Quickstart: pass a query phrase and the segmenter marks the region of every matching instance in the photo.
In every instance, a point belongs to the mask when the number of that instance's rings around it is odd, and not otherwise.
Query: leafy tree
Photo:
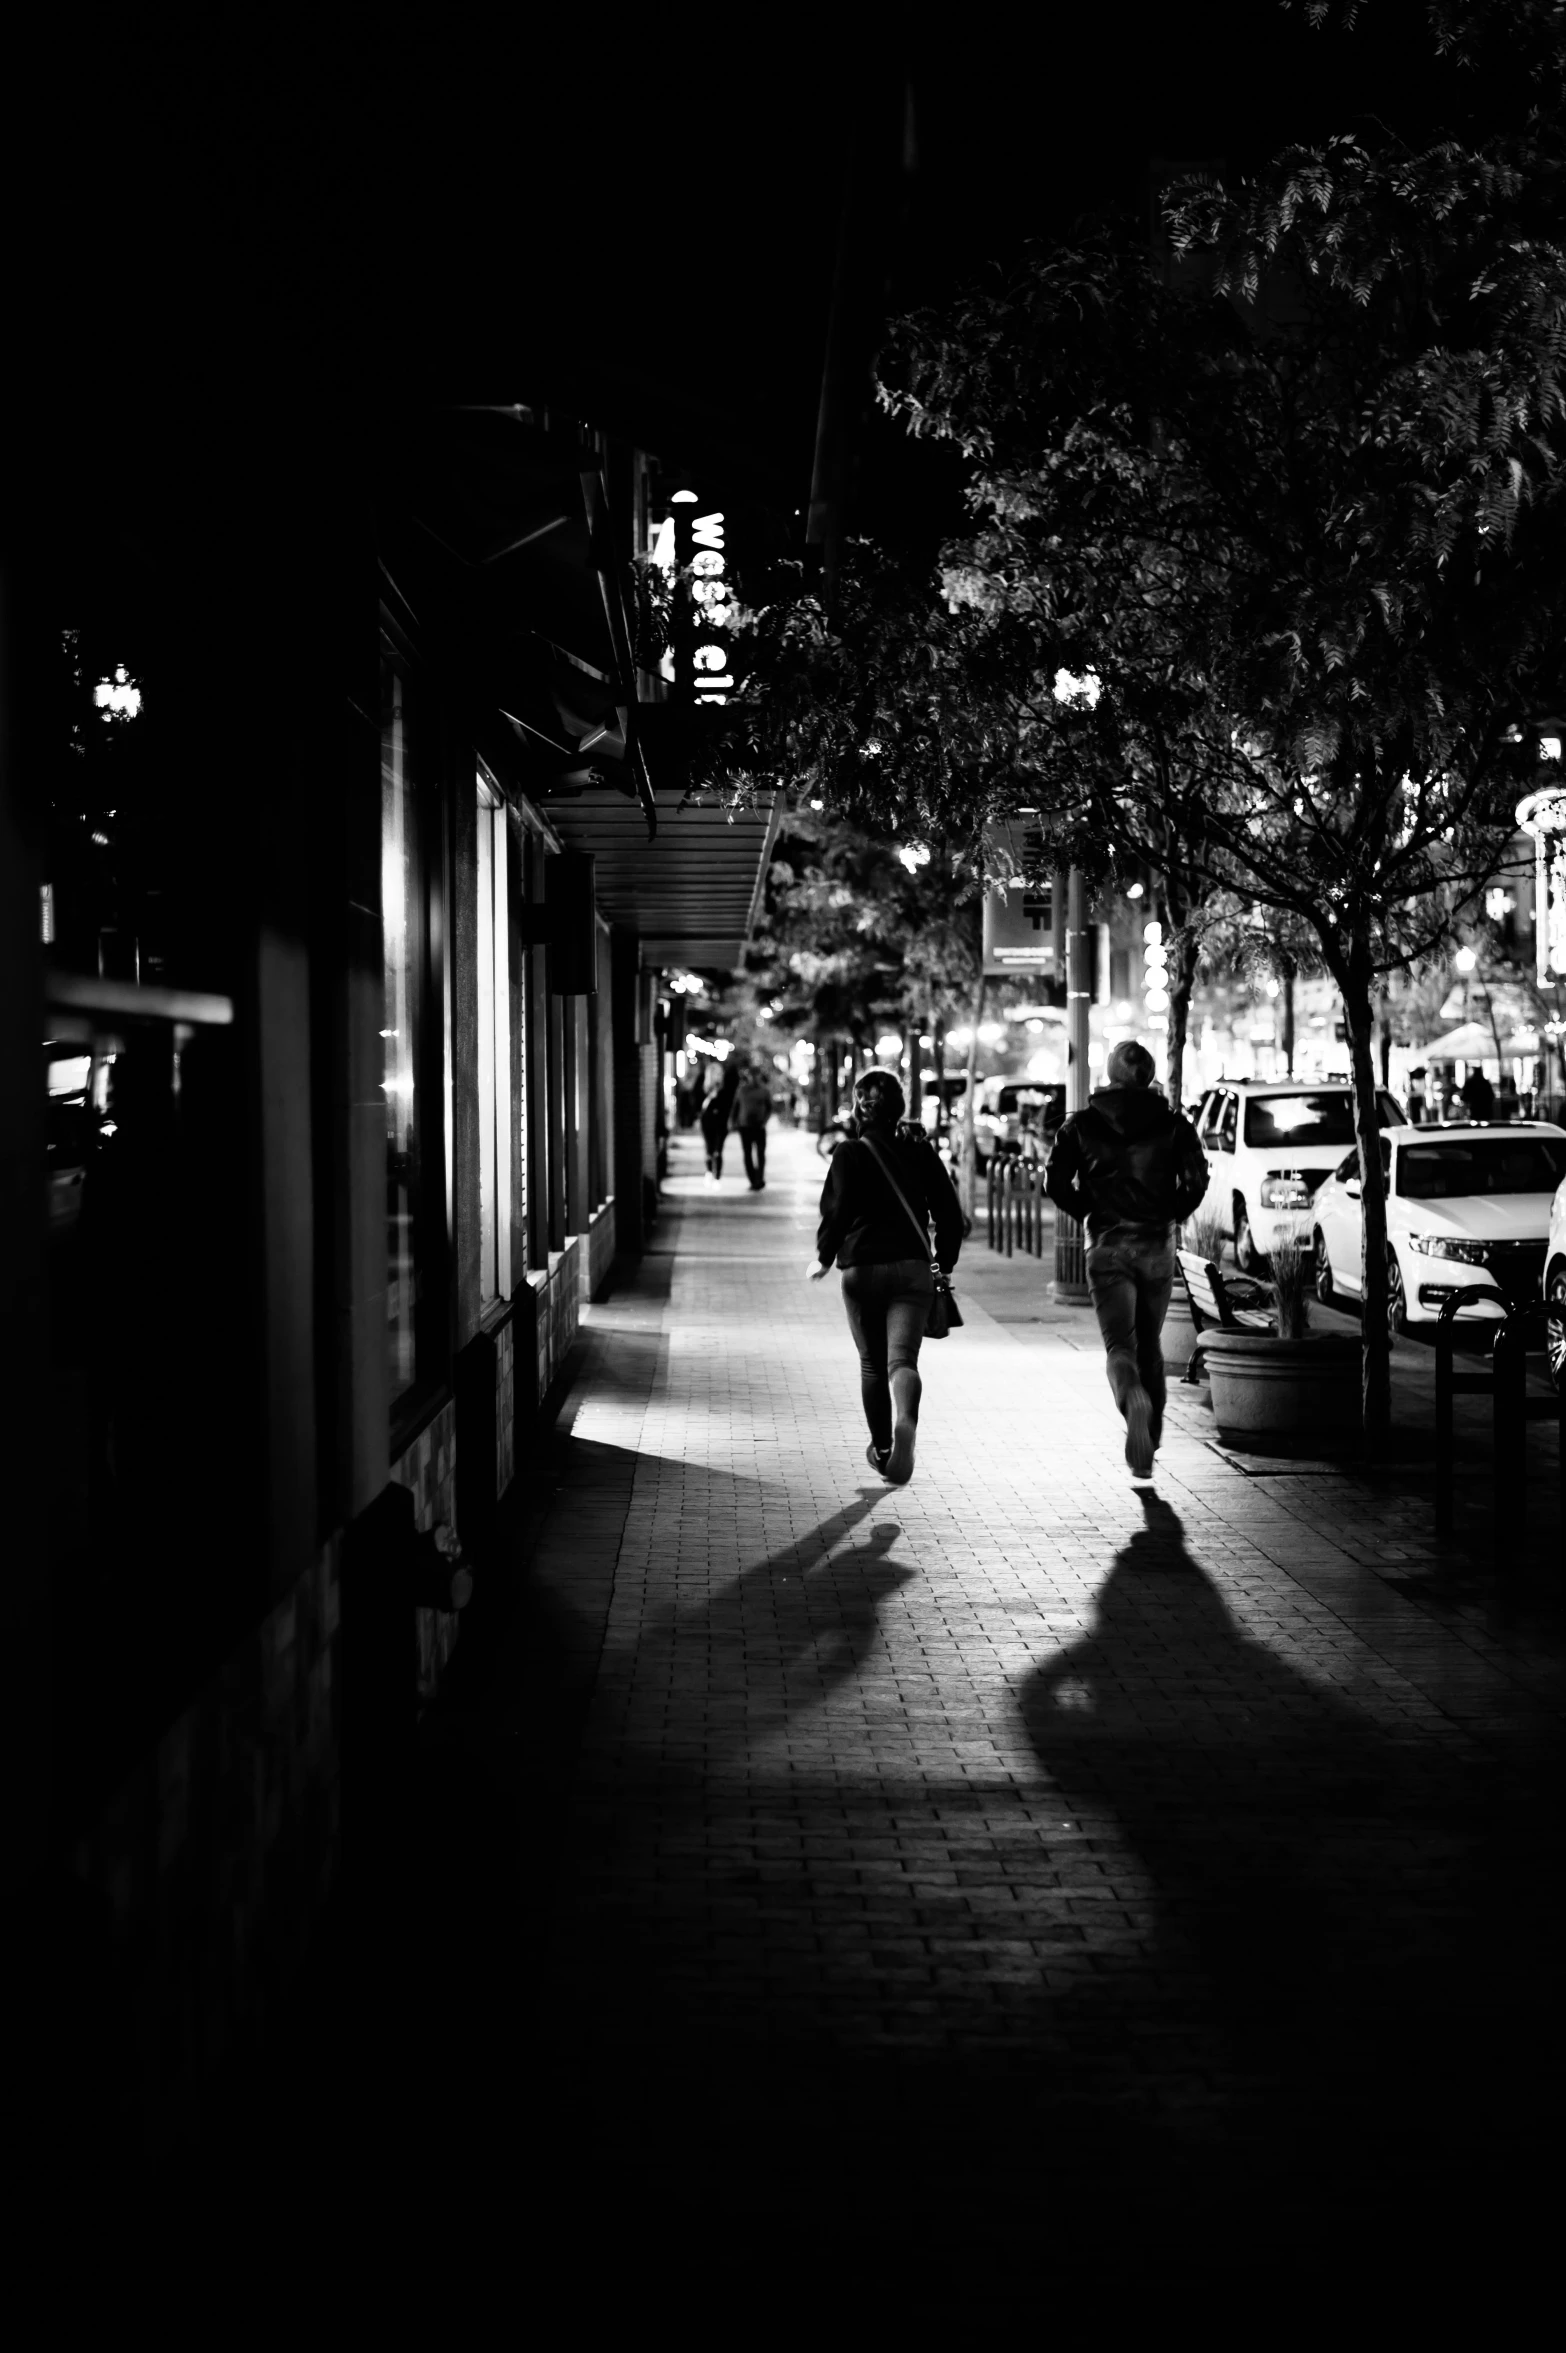
[[[855,1059],[871,1055],[875,1038],[889,1027],[918,1034],[929,1022],[946,1027],[955,1007],[968,1008],[979,973],[979,923],[975,889],[955,891],[945,858],[921,843],[905,859],[892,840],[858,830],[807,806],[793,814],[770,867],[765,908],[747,957],[746,985],[775,1027],[810,1037],[828,1063],[839,1040],[849,1043]]]
[[[1482,148],[1374,152],[1352,138],[1287,154],[1257,187],[1187,187],[1168,212],[1181,283],[1130,236],[1101,230],[899,330],[886,397],[912,431],[952,440],[970,463],[974,528],[943,563],[944,610],[883,573],[851,584],[833,612],[805,600],[762,627],[759,708],[846,815],[978,846],[985,818],[1035,807],[1047,856],[1108,875],[1134,859],[1192,887],[1193,903],[1259,906],[1281,941],[1305,931],[1344,999],[1364,1184],[1365,1423],[1374,1441],[1388,1421],[1385,1211],[1375,1133],[1374,1015],[1388,977],[1434,954],[1472,910],[1504,857],[1540,720],[1566,698],[1561,356],[1566,344],[1566,261],[1547,226],[1559,181],[1560,51],[1541,34],[1535,62],[1551,91],[1522,129]],[[1452,5],[1439,12],[1460,27],[1485,15]]]
[[[1156,263],[1111,231],[1033,261],[1016,281],[902,329],[894,402],[914,430],[954,436],[973,460],[974,536],[947,554],[946,589],[1004,629],[1030,622],[1047,663],[1066,651],[1084,689],[1038,717],[1022,748],[1035,798],[1063,831],[1160,864],[1173,840],[1197,877],[1310,933],[1344,1000],[1365,1172],[1366,1428],[1378,1437],[1388,1420],[1385,1215],[1375,1138],[1373,1007],[1382,976],[1432,952],[1483,890],[1506,852],[1517,794],[1533,773],[1536,718],[1561,699],[1565,606],[1559,361],[1566,338],[1566,265],[1558,249],[1525,232],[1522,174],[1485,157],[1379,158],[1344,140],[1285,160],[1264,188],[1188,190],[1172,218],[1178,246],[1206,263],[1208,287],[1173,288]]]

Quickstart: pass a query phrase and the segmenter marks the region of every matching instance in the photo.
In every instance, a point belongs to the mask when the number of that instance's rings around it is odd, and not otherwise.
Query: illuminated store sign
[[[1517,808],[1517,824],[1534,839],[1536,860],[1535,903],[1536,973],[1541,984],[1566,979],[1566,785],[1552,785],[1527,797]]]
[[[697,702],[724,703],[735,681],[730,666],[730,635],[734,618],[732,587],[727,568],[725,517],[722,511],[691,514],[695,494],[676,492],[673,497],[673,550],[675,561],[688,584],[689,648],[674,670],[675,683],[688,684]]]

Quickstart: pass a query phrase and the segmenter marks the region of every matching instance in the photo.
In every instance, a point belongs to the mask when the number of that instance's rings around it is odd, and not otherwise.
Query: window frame
[[[449,909],[452,901],[449,813],[438,711],[413,642],[383,601],[380,613],[382,788],[382,853],[380,899],[383,986],[386,967],[386,743],[391,703],[388,680],[394,672],[403,680],[404,755],[419,863],[416,888],[407,907],[410,937],[407,964],[418,996],[412,1055],[415,1104],[423,1107],[417,1119],[418,1185],[413,1208],[415,1282],[412,1379],[400,1389],[394,1384],[388,1302],[387,1371],[391,1454],[400,1453],[449,1394],[453,1359],[452,1313],[453,1277],[450,1219],[451,1158]],[[388,1228],[387,1269],[389,1286],[392,1263]]]

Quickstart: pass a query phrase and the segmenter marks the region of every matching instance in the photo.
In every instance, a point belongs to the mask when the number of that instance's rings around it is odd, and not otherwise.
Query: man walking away
[[[759,1191],[765,1187],[766,1126],[772,1110],[771,1089],[760,1069],[752,1067],[742,1077],[735,1100],[735,1122],[740,1138],[746,1176],[752,1190]]]
[[[1143,1045],[1131,1040],[1114,1047],[1107,1066],[1108,1085],[1093,1092],[1088,1106],[1063,1124],[1046,1173],[1046,1189],[1060,1210],[1087,1223],[1087,1278],[1105,1344],[1109,1383],[1127,1426],[1126,1459],[1135,1478],[1150,1478],[1161,1435],[1166,1398],[1161,1333],[1171,1296],[1174,1270],[1173,1225],[1190,1217],[1208,1190],[1208,1166],[1193,1128],[1153,1087],[1154,1059]]]

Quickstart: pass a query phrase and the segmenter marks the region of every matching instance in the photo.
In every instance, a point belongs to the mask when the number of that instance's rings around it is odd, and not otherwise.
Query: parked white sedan
[[[1463,1127],[1406,1127],[1384,1132],[1380,1140],[1388,1191],[1389,1319],[1394,1331],[1436,1320],[1445,1302],[1469,1289],[1490,1285],[1517,1302],[1538,1295],[1545,1268],[1552,1195],[1566,1177],[1566,1130],[1547,1122],[1517,1122]],[[1314,1202],[1315,1291],[1323,1301],[1361,1294],[1362,1214],[1358,1154],[1349,1154],[1321,1187]],[[1460,1320],[1498,1319],[1503,1311],[1492,1301],[1476,1300],[1458,1309]]]

